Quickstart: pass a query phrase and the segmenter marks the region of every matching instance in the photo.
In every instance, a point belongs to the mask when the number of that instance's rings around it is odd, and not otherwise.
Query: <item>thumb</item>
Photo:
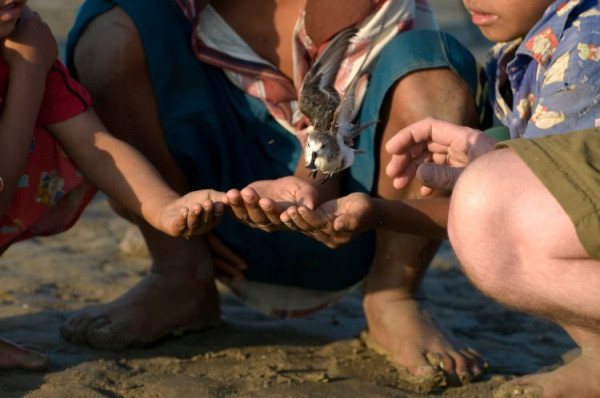
[[[418,167],[416,174],[417,179],[424,185],[433,189],[452,190],[458,178],[464,169],[464,167],[452,167],[445,165],[430,163],[424,163]]]

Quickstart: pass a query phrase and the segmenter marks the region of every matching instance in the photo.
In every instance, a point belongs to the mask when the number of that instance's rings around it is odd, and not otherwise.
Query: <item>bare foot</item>
[[[42,370],[47,368],[49,364],[49,359],[38,351],[20,346],[1,338],[0,339],[0,369],[12,369],[35,370]]]
[[[495,391],[494,398],[574,398],[595,398],[600,397],[600,380],[598,376],[600,372],[600,351],[591,351],[584,348],[581,355],[569,363],[556,369],[551,372],[525,376],[504,384]]]
[[[142,346],[169,334],[176,335],[184,332],[200,330],[219,325],[220,321],[219,297],[213,279],[206,279],[190,273],[173,270],[173,272],[150,274],[128,292],[111,303],[85,309],[74,315],[61,327],[61,333],[66,340],[78,344],[86,343],[97,349],[117,350],[132,346]]]
[[[435,325],[430,315],[419,306],[418,302],[412,299],[404,299],[382,292],[374,296],[367,295],[363,304],[369,327],[370,338],[387,354],[389,359],[400,371],[399,377],[404,377],[411,388],[418,392],[426,393],[450,385],[465,384],[481,376],[485,365],[480,355],[474,350],[454,341]]]

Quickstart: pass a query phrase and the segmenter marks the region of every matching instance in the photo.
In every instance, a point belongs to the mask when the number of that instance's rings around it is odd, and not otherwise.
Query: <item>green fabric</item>
[[[600,260],[600,128],[593,128],[575,132],[528,139],[520,139],[508,141],[498,144],[497,148],[509,147],[517,153],[557,200],[574,223],[579,239],[591,257]]]

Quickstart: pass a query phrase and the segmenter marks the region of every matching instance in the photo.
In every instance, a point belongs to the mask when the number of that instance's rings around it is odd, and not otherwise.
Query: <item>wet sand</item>
[[[358,337],[365,325],[359,294],[352,294],[334,306],[314,316],[298,320],[279,320],[268,318],[244,306],[232,295],[224,291],[222,300],[224,325],[217,329],[162,340],[149,347],[115,352],[99,351],[65,342],[58,333],[59,326],[75,310],[114,299],[126,291],[149,271],[148,256],[128,254],[118,247],[130,224],[113,214],[103,196],[99,195],[73,229],[61,235],[20,243],[9,249],[0,260],[0,336],[41,348],[53,361],[46,372],[5,371],[0,373],[0,398],[33,397],[298,397],[450,397],[483,398],[492,397],[492,389],[511,376],[534,372],[560,364],[562,354],[575,346],[558,326],[498,306],[472,288],[460,270],[450,247],[446,243],[439,252],[425,278],[426,305],[442,326],[483,354],[491,365],[484,380],[465,387],[449,388],[435,394],[421,395],[407,391],[399,381],[397,371],[380,355],[368,349]],[[468,18],[463,13],[459,1],[433,0],[443,26],[452,31],[481,58],[485,47],[476,31],[468,28]],[[47,19],[59,39],[63,41],[79,0],[30,0],[30,5]]]

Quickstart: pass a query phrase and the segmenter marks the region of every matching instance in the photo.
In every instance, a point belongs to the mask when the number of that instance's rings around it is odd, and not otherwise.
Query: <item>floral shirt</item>
[[[524,38],[494,46],[487,70],[491,80],[494,84],[491,94],[496,116],[510,131],[511,138],[528,138],[583,129],[600,125],[600,9],[596,0],[557,0],[546,11],[541,19]]]
[[[4,213],[0,215],[0,251],[17,241],[37,236],[43,236],[61,232],[72,226],[85,207],[96,193],[96,188],[86,181],[45,126],[69,119],[85,111],[90,105],[90,98],[86,90],[69,76],[64,66],[57,59],[47,76],[46,88],[25,166],[15,191]],[[0,112],[2,111],[8,87],[9,69],[4,60],[0,57]]]

